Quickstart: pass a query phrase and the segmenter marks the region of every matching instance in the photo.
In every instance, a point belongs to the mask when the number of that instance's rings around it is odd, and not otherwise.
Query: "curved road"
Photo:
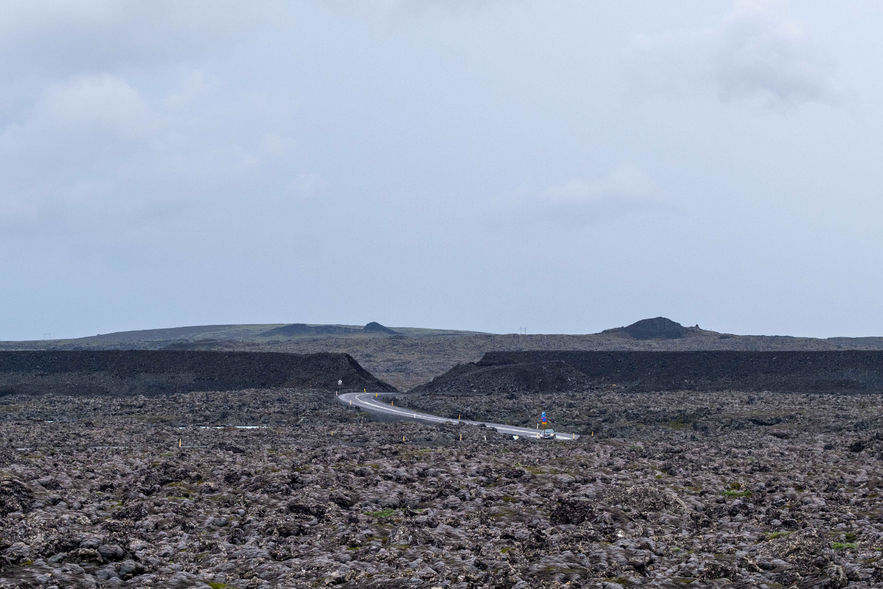
[[[537,439],[539,435],[538,430],[501,424],[468,420],[459,420],[441,417],[414,411],[413,409],[402,408],[383,402],[380,397],[385,396],[397,395],[399,393],[385,393],[362,392],[364,393],[343,393],[336,398],[346,405],[358,407],[370,412],[385,414],[399,418],[426,422],[477,425],[484,425],[504,434],[522,436],[528,439]],[[579,435],[570,433],[556,432],[556,440],[574,440],[579,439]]]

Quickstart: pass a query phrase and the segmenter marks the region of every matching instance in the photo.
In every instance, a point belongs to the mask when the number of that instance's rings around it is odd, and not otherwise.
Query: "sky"
[[[657,316],[729,333],[828,337],[883,335],[883,41],[883,4],[878,0],[600,1],[456,0],[35,0],[5,5],[0,31],[0,340],[78,337],[123,330],[226,323],[367,323],[516,333],[591,333]]]

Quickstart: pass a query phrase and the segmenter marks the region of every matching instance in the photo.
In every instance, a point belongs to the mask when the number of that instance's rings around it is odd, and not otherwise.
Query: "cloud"
[[[230,133],[230,122],[251,111],[234,92],[220,97],[211,91],[219,84],[214,73],[192,68],[192,60],[226,50],[254,36],[255,31],[284,26],[290,18],[282,0],[259,0],[247,3],[230,0],[159,0],[147,3],[130,0],[37,0],[6,6],[0,24],[0,50],[7,59],[0,60],[0,204],[1,242],[14,226],[23,230],[66,227],[87,235],[104,220],[107,227],[122,228],[122,220],[145,216],[145,211],[235,191],[236,182],[266,169],[247,164],[255,159],[250,152],[265,152],[246,132]],[[252,116],[249,122],[269,126],[264,118]],[[271,154],[278,146],[270,141],[265,153]]]
[[[25,75],[107,71],[120,66],[144,66],[177,61],[200,52],[207,47],[237,39],[262,26],[283,24],[290,18],[281,0],[256,0],[246,3],[230,0],[158,0],[147,2],[128,0],[91,0],[87,2],[76,2],[69,0],[35,0],[4,6],[3,18],[0,22],[0,50],[7,57],[0,64],[0,73]]]
[[[27,226],[32,226],[40,220],[42,214],[40,203],[33,199],[16,194],[6,194],[0,193],[0,226],[6,230],[18,227]]]
[[[50,232],[88,237],[97,234],[120,234],[151,222],[164,223],[173,216],[191,214],[195,208],[235,205],[246,193],[253,199],[271,199],[282,181],[274,176],[287,173],[292,157],[285,158],[286,136],[271,132],[278,119],[253,115],[254,110],[247,98],[219,97],[200,71],[182,72],[153,86],[141,76],[124,77],[107,73],[75,76],[51,86],[0,131],[0,245],[14,232]],[[318,194],[320,183],[303,181],[299,194]],[[231,134],[230,123],[245,116],[250,124]]]
[[[207,82],[205,74],[201,71],[197,70],[189,73],[182,88],[170,94],[165,101],[165,105],[172,110],[180,110],[193,102],[206,92],[209,86]]]
[[[365,13],[385,14],[400,13],[417,13],[429,10],[440,10],[456,11],[480,8],[493,3],[499,2],[502,0],[325,0],[324,4],[343,10]]]
[[[275,133],[266,133],[263,138],[263,148],[265,153],[272,156],[282,156],[286,150],[286,142],[284,138]]]
[[[341,14],[353,15],[358,16],[378,25],[386,25],[411,20],[429,15],[453,15],[478,12],[491,5],[503,3],[507,0],[321,0],[320,4]],[[514,3],[518,0],[508,0],[509,5]]]
[[[542,198],[559,203],[591,204],[609,200],[641,202],[660,197],[662,192],[649,178],[646,174],[631,164],[625,163],[612,170],[608,175],[600,179],[588,180],[580,178],[572,180],[564,184],[549,187],[541,194]]]
[[[66,84],[51,89],[40,105],[51,120],[71,130],[106,132],[124,138],[139,138],[147,134],[155,124],[153,115],[137,90],[119,78],[109,74],[80,77]]]
[[[580,178],[574,179],[564,184],[549,187],[538,196],[540,217],[558,224],[581,226],[588,226],[611,222],[639,210],[660,204],[662,190],[652,182],[646,174],[632,164],[626,163],[615,168],[602,178],[591,180]]]
[[[664,192],[641,170],[629,163],[624,163],[612,169],[607,175],[596,179],[576,178],[563,183],[550,186],[545,189],[521,198],[509,213],[517,224],[534,226],[538,223],[560,227],[580,228],[608,223],[645,209],[671,209],[672,207],[664,202]]]
[[[302,171],[288,184],[288,190],[294,200],[306,200],[316,198],[322,194],[330,190],[332,186],[324,177],[316,173]]]
[[[757,103],[774,110],[782,110],[813,102],[830,103],[837,100],[833,79],[835,67],[833,61],[822,48],[818,46],[805,26],[790,13],[788,0],[740,0],[734,10],[714,27],[701,31],[684,31],[642,36],[635,39],[627,65],[631,86],[640,93],[679,93],[711,90],[719,101],[726,103],[740,101]]]

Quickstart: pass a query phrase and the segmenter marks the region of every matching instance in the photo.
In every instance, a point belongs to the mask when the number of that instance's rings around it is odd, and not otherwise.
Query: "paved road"
[[[424,422],[481,425],[493,428],[504,434],[522,436],[529,439],[536,439],[539,432],[535,429],[518,427],[509,425],[467,420],[460,420],[436,416],[415,411],[411,409],[397,407],[385,401],[384,397],[394,396],[399,393],[368,393],[346,393],[339,395],[336,399],[345,404],[358,407],[371,412],[389,415],[404,419],[410,419]],[[570,433],[556,432],[556,440],[572,440],[579,439],[579,435]]]

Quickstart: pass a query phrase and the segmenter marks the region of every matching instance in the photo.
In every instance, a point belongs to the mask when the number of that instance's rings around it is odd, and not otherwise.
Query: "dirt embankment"
[[[321,353],[304,355],[276,353],[192,351],[130,351],[46,351],[0,352],[0,395],[53,393],[77,395],[111,394],[116,395],[151,395],[198,391],[224,391],[251,388],[307,388],[336,390],[338,380],[342,380],[341,391],[371,390],[394,391],[393,387],[379,380],[365,370],[349,354]]]
[[[699,390],[712,391],[732,390],[753,391],[883,391],[883,351],[760,352],[718,351],[676,352],[526,351],[522,352],[488,352],[479,362],[458,366],[414,391],[441,392],[473,392],[563,390],[562,386],[575,390],[613,385],[633,391]]]

